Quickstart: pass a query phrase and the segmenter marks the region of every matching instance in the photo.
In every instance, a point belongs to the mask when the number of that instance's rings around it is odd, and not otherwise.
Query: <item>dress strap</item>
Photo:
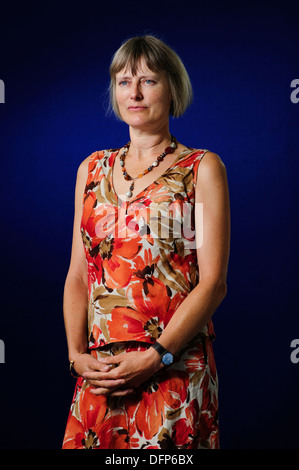
[[[196,185],[198,174],[198,167],[204,156],[209,150],[207,149],[203,149],[205,150],[200,150],[198,154],[195,159],[193,167],[194,176],[193,180],[195,186]]]

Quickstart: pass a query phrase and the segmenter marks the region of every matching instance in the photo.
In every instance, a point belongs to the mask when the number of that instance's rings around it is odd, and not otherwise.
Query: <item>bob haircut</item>
[[[171,48],[158,38],[150,35],[140,36],[131,38],[125,41],[115,53],[112,59],[109,71],[111,80],[109,89],[110,95],[110,108],[118,118],[122,120],[115,97],[116,74],[123,69],[128,69],[132,72],[133,76],[136,75],[138,66],[141,59],[144,58],[147,66],[152,72],[165,71],[173,98],[171,105],[169,114],[176,118],[183,114],[192,101],[193,95],[192,88],[189,76],[180,58]]]

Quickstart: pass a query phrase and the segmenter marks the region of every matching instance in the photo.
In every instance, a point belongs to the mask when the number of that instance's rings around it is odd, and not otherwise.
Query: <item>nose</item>
[[[132,83],[131,92],[131,99],[134,100],[138,100],[138,101],[142,100],[143,96],[141,92],[140,86],[139,82],[134,82],[136,83]]]

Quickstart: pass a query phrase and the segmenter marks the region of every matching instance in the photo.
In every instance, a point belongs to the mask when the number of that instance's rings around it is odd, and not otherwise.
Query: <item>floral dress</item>
[[[200,225],[195,235],[195,188],[198,165],[207,151],[186,148],[162,175],[137,195],[126,201],[119,199],[114,189],[112,177],[113,164],[120,149],[114,149],[95,152],[89,158],[88,176],[84,193],[81,229],[88,271],[88,333],[89,353],[96,358],[125,353],[131,351],[144,351],[158,339],[175,311],[199,281],[199,273],[197,261],[198,233]],[[116,449],[194,449],[219,447],[218,407],[218,381],[212,344],[215,338],[213,323],[211,319],[199,334],[192,339],[178,354],[171,365],[165,367],[155,374],[132,394],[124,397],[98,396],[93,395],[87,382],[80,376],[77,381],[63,441],[63,448]]]

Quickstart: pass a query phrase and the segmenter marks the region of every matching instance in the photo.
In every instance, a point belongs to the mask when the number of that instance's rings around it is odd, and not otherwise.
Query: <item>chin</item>
[[[153,123],[149,119],[145,119],[140,116],[141,117],[136,116],[135,118],[130,117],[126,118],[128,119],[124,118],[123,119],[129,126],[137,128],[143,127],[147,127],[149,125]]]

